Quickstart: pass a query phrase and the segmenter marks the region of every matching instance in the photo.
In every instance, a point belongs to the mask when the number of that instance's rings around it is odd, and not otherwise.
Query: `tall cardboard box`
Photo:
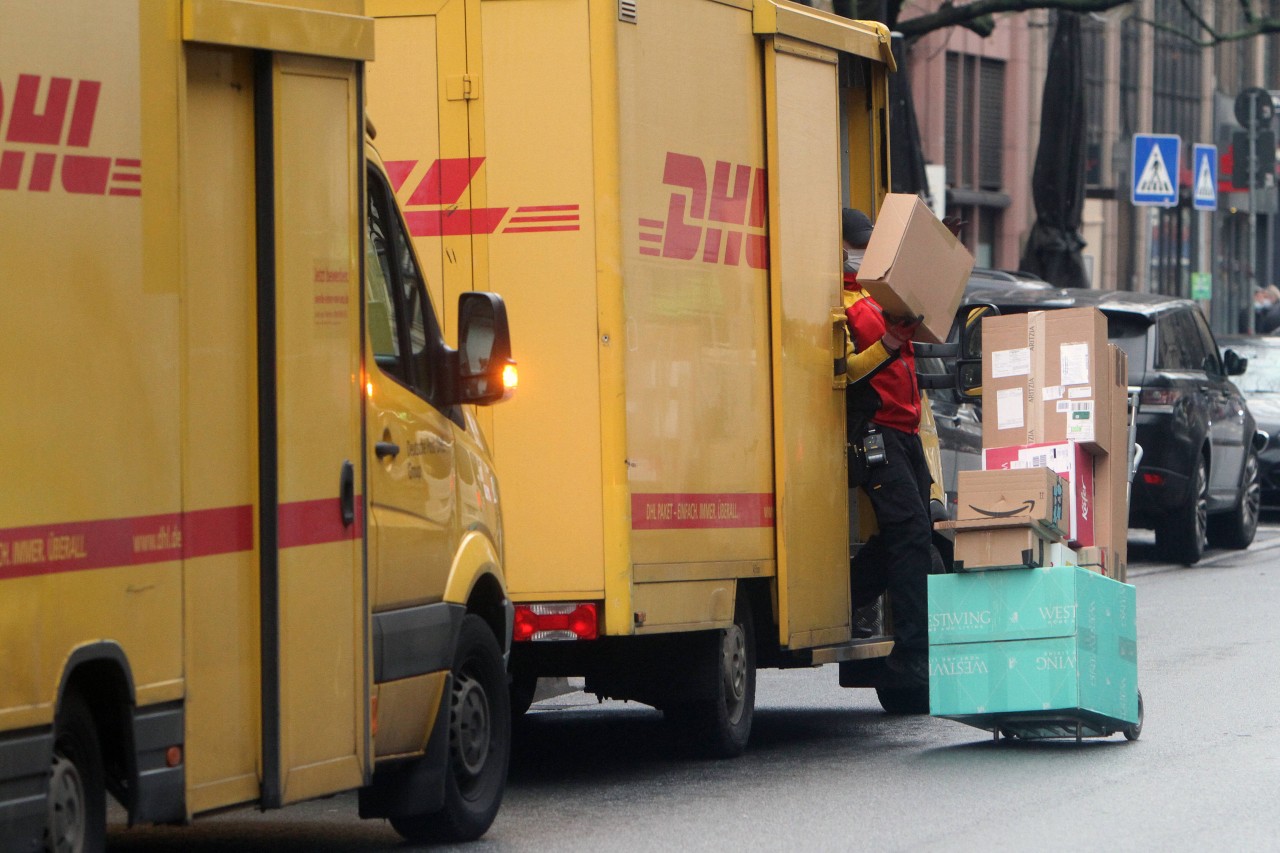
[[[888,194],[878,214],[858,274],[858,283],[873,296],[886,313],[892,316],[922,316],[923,320],[916,333],[916,339],[939,344],[947,339],[974,262],[966,248],[915,194]]]
[[[1106,454],[1111,442],[1110,425],[1114,395],[1108,384],[1117,376],[1108,360],[1115,357],[1108,347],[1106,317],[1095,308],[1089,307],[987,317],[983,319],[983,447],[1000,447],[1076,441],[1096,455]]]
[[[1072,442],[1009,447],[983,447],[983,466],[985,470],[1018,470],[1042,468],[1050,470],[1064,479],[1068,485],[1063,527],[1067,540],[1077,547],[1085,547],[1097,543],[1096,464],[1102,457],[1094,457],[1079,444]]]
[[[1129,433],[1127,403],[1127,360],[1125,352],[1115,345],[1109,345],[1114,349],[1113,364],[1121,380],[1111,388],[1114,395],[1111,405],[1115,415],[1111,420],[1110,454],[1095,459],[1094,490],[1096,505],[1094,542],[1106,548],[1109,576],[1121,581],[1125,581],[1127,570],[1127,547],[1129,508],[1129,481],[1130,473],[1128,465]]]

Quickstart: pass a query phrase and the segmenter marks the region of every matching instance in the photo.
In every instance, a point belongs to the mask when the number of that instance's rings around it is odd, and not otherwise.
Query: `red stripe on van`
[[[186,512],[0,529],[0,580],[24,577],[164,562],[250,551],[255,545],[255,517],[251,504]],[[343,525],[338,500],[331,498],[282,504],[279,510],[280,548],[285,548],[357,539],[363,537],[363,515],[358,495],[356,521],[350,526]]]
[[[348,526],[343,524],[339,499],[335,497],[281,504],[279,510],[279,545],[280,549],[358,539],[362,537],[363,523],[360,499],[357,495],[356,502],[357,509],[354,523]]]

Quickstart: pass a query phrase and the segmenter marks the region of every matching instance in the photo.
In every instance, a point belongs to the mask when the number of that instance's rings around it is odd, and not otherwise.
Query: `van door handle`
[[[393,459],[398,456],[400,449],[399,445],[395,443],[387,441],[380,441],[375,443],[375,454],[377,458],[382,459],[389,456]]]
[[[347,459],[341,466],[340,479],[340,507],[342,520],[345,527],[349,527],[354,523],[355,513],[354,465]]]

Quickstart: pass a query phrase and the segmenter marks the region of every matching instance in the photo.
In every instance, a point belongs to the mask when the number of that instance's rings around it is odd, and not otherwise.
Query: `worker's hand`
[[[898,352],[905,342],[913,340],[915,332],[923,318],[919,316],[905,319],[885,315],[886,330],[881,340],[885,347],[892,352]]]

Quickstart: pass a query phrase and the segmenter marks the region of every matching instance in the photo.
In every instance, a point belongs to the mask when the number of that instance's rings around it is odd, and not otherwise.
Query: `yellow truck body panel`
[[[377,19],[378,59],[369,66],[369,108],[419,249],[443,267],[444,295],[500,279],[521,335],[522,392],[486,422],[507,498],[508,579],[516,603],[596,599],[602,606],[601,634],[619,636],[723,627],[731,621],[737,579],[775,577],[774,607],[779,643],[800,649],[849,639],[848,531],[843,392],[832,380],[833,314],[840,306],[838,209],[852,203],[873,213],[886,190],[888,31],[779,0],[673,0],[640,4],[632,21],[613,3],[594,0],[366,0],[366,12]],[[841,79],[839,53],[858,66],[856,84]]]
[[[0,324],[0,419],[6,487],[0,495],[0,838],[0,851],[40,843],[68,730],[83,732],[85,707],[103,754],[100,784],[124,792],[131,821],[177,822],[243,802],[272,806],[359,788],[362,811],[376,817],[418,814],[395,800],[382,758],[421,762],[419,807],[431,813],[444,803],[455,648],[476,615],[492,630],[493,718],[507,720],[503,660],[511,636],[498,486],[471,402],[495,399],[457,389],[478,378],[460,365],[481,353],[446,346],[425,283],[439,287],[440,257],[422,275],[365,129],[363,67],[373,53],[374,28],[358,1],[265,3],[236,0],[93,0],[55,9],[38,0],[10,3],[0,41],[0,246],[9,305]],[[500,298],[470,293],[487,299],[490,338],[506,340]],[[375,272],[385,294],[392,257],[396,298],[374,299]]]

